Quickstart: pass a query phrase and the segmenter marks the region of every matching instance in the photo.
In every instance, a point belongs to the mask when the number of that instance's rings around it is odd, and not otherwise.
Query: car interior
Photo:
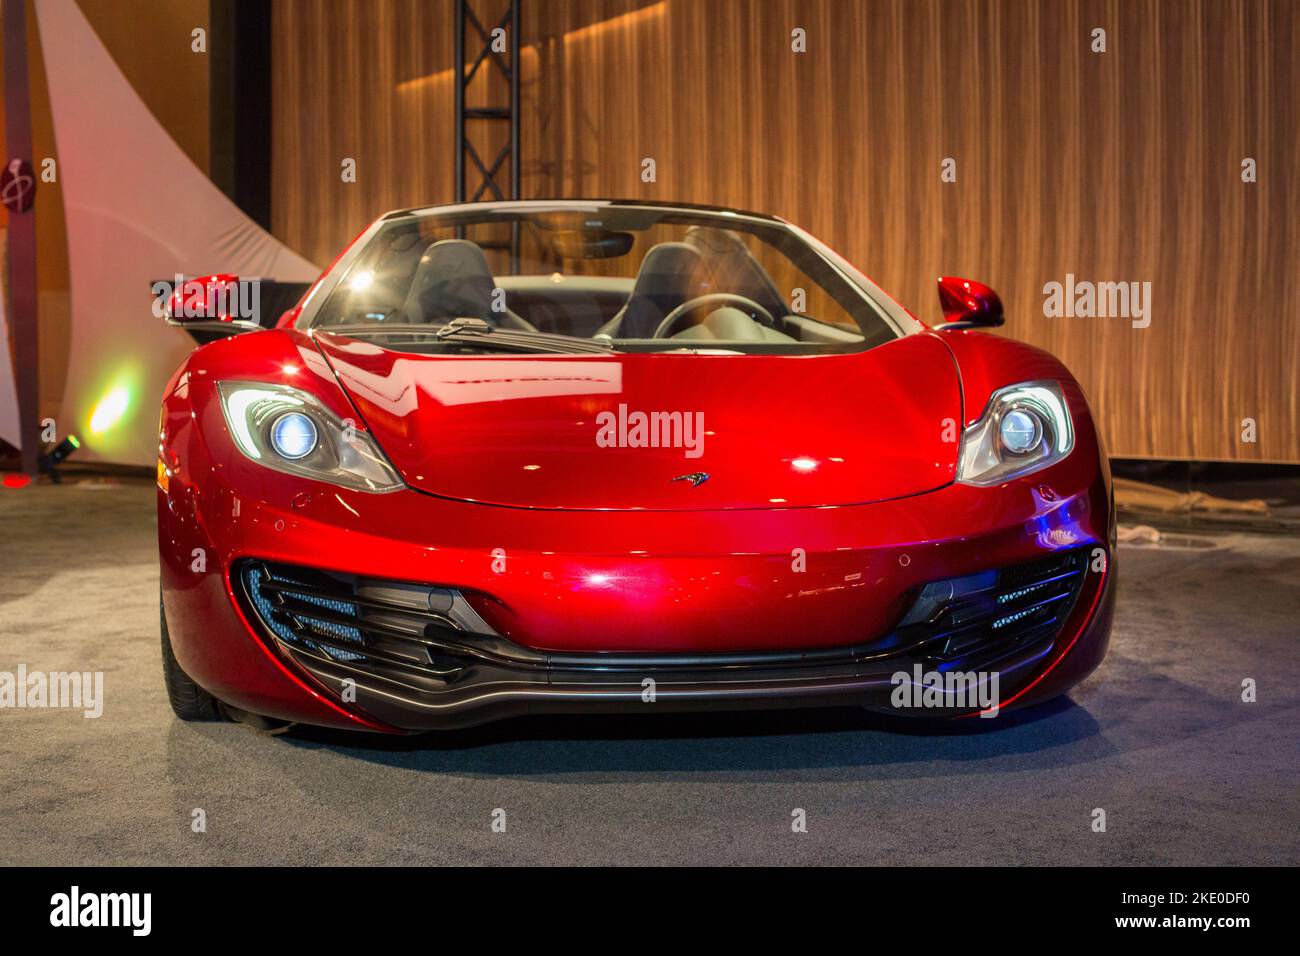
[[[441,325],[459,318],[479,319],[494,328],[543,332],[621,342],[674,340],[684,347],[706,348],[719,343],[844,345],[864,342],[862,330],[847,310],[791,265],[793,292],[811,288],[824,293],[817,298],[832,313],[823,317],[798,311],[736,231],[706,225],[691,225],[669,240],[650,243],[646,236],[609,232],[565,233],[543,238],[545,259],[518,263],[523,274],[496,275],[489,261],[489,252],[508,266],[499,242],[479,242],[455,236],[428,240],[414,232],[396,236],[355,267],[313,322],[318,327],[372,323],[392,326]],[[637,238],[647,248],[630,276],[637,258],[632,249]]]

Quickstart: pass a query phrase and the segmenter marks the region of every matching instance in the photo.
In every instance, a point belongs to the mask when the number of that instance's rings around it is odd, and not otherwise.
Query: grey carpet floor
[[[393,740],[304,729],[273,738],[240,725],[185,725],[172,719],[161,684],[156,611],[157,567],[152,485],[130,482],[0,489],[0,669],[104,671],[105,713],[95,721],[61,710],[0,710],[0,863],[59,864],[853,863],[874,864],[1295,864],[1300,861],[1300,538],[1236,535],[1122,549],[1117,620],[1110,654],[1100,670],[1068,698],[998,721],[973,721],[959,734],[893,727],[852,711],[517,720],[450,735]],[[1239,699],[1245,677],[1258,682],[1258,702]],[[791,832],[793,809],[807,811],[807,833]],[[1106,810],[1106,833],[1091,829],[1095,807]],[[496,809],[505,811],[505,833],[490,828]],[[190,822],[200,808],[207,832],[194,833]]]

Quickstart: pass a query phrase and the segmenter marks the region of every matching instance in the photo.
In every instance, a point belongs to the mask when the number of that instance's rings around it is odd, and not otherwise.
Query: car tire
[[[219,721],[224,719],[218,700],[192,680],[179,665],[172,648],[164,610],[160,598],[160,624],[162,657],[164,680],[171,706],[176,716],[185,721]]]

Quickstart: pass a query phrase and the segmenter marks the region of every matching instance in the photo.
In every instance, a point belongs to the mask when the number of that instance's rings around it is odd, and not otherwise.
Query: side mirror
[[[945,321],[936,329],[985,328],[1001,326],[1005,321],[1002,304],[996,292],[984,284],[971,280],[954,277],[939,277],[937,281],[939,298]]]
[[[196,278],[177,277],[172,281],[160,281],[153,284],[156,303],[162,302],[162,316],[168,324],[184,328],[200,341],[208,341],[238,333],[262,328],[259,280],[243,280],[232,274],[215,274]]]
[[[273,327],[276,315],[283,319],[285,314],[299,308],[312,283],[241,277],[230,274],[215,274],[189,279],[180,276],[153,282],[154,312],[171,325],[184,328],[197,343],[203,344],[239,333]]]

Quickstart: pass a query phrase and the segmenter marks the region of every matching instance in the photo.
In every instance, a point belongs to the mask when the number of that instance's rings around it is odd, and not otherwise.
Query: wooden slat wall
[[[453,193],[454,118],[452,0],[275,0],[272,17],[272,118],[273,234],[323,267],[378,214],[394,208],[451,200]],[[356,182],[344,183],[341,178],[343,159],[356,160]]]
[[[785,215],[835,245],[925,320],[938,320],[932,277],[950,273],[978,278],[998,288],[1009,311],[1006,332],[1063,357],[1089,391],[1112,455],[1300,462],[1300,160],[1300,120],[1293,100],[1300,90],[1300,5],[1290,0],[818,0],[524,0],[524,196],[612,196],[726,204]],[[452,198],[451,4],[277,0],[275,23],[275,230],[281,239],[322,263],[383,209]],[[1151,282],[1151,325],[1137,330],[1124,318],[1044,318],[1042,286],[1069,273],[1082,280]],[[360,183],[340,185],[337,165],[344,154],[363,159]],[[1106,28],[1108,53],[1089,52],[1092,28]],[[1257,160],[1259,182],[1241,183],[1242,158]],[[790,31],[807,30],[808,53],[791,53]],[[957,159],[957,183],[940,182],[943,158]],[[641,159],[656,159],[657,183],[641,182]],[[1258,422],[1258,442],[1241,442],[1241,421]]]

